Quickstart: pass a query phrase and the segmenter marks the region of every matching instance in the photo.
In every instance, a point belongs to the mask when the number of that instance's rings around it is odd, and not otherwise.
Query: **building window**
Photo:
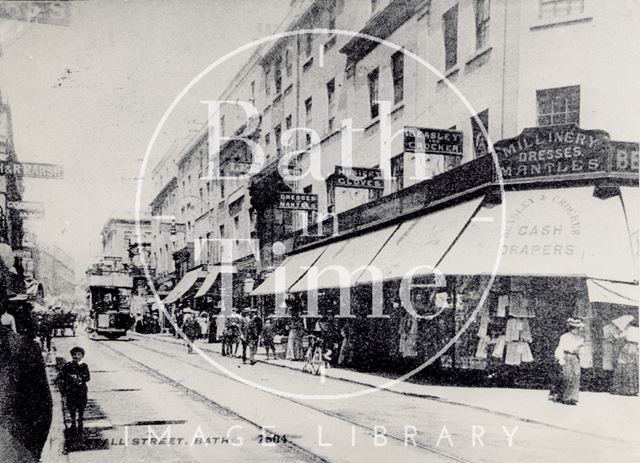
[[[256,104],[255,103],[255,81],[252,81],[250,85],[251,99],[252,103]]]
[[[270,68],[267,66],[265,66],[264,71],[264,80],[265,90],[265,94],[268,95],[270,94]]]
[[[391,173],[392,183],[391,188],[392,192],[398,191],[403,188],[404,174],[404,152],[390,159],[391,169]]]
[[[312,55],[313,42],[313,38],[312,34],[309,34],[305,35],[304,49],[305,57],[310,58]]]
[[[281,140],[281,126],[279,123],[274,129],[274,137],[275,141],[276,151],[278,157],[281,156],[281,147],[282,149]]]
[[[311,130],[312,120],[312,98],[310,97],[305,100],[305,106],[306,128]],[[311,145],[311,133],[306,131],[305,137],[307,146]]]
[[[220,182],[220,192],[221,200],[224,201],[225,195],[225,182],[226,181],[222,180]]]
[[[265,151],[268,158],[270,155],[270,135],[271,134],[267,133],[265,135],[264,141],[265,139]]]
[[[292,67],[291,52],[290,48],[287,48],[285,52],[285,62],[286,74],[289,78],[292,74]]]
[[[278,58],[275,64],[274,76],[275,90],[276,95],[281,93],[282,87],[282,62],[281,58]]]
[[[287,116],[285,120],[285,124],[286,130],[288,130],[292,128],[292,116],[291,114]]]
[[[458,6],[456,5],[443,14],[443,31],[445,55],[445,71],[453,67],[457,64],[458,20]]]
[[[398,51],[392,55],[391,61],[392,67],[393,89],[394,97],[394,104],[398,104],[403,100],[404,86],[404,55],[402,51]]]
[[[471,120],[474,154],[476,158],[484,155],[488,153],[488,143],[483,131],[482,126],[488,135],[489,127],[489,110],[487,109],[475,115],[477,117],[472,117]]]
[[[475,0],[475,15],[476,37],[476,49],[480,50],[486,47],[488,42],[489,34],[490,4],[490,0]]]
[[[220,118],[220,132],[222,136],[225,136],[225,117],[223,114]]]
[[[379,80],[379,73],[378,68],[376,68],[368,74],[369,103],[370,109],[370,115],[372,119],[377,117],[379,112],[378,100]]]
[[[574,123],[579,125],[580,100],[580,86],[571,86],[558,88],[539,90],[537,92],[537,112],[538,126],[545,126]]]
[[[572,15],[584,13],[584,0],[539,0],[539,18],[554,18]]]
[[[371,10],[372,14],[376,12],[378,5],[378,0],[371,0]]]
[[[334,128],[335,118],[335,79],[331,79],[326,85],[327,94],[328,112],[328,131],[329,133],[333,132]]]
[[[219,228],[219,235],[221,239],[224,239],[225,237],[225,227],[224,225],[220,225]]]

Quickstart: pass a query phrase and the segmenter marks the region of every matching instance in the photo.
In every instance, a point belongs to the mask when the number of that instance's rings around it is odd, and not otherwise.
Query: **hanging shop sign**
[[[0,161],[0,175],[14,175],[18,177],[26,177],[48,179],[62,179],[64,175],[63,168],[62,166],[53,164],[37,163],[20,162]]]
[[[333,183],[337,186],[353,188],[380,189],[384,189],[384,183],[381,169],[377,168],[369,168],[351,167],[335,166],[335,173],[333,177]]]
[[[32,258],[32,254],[31,249],[22,248],[20,249],[15,249],[14,252],[14,256],[18,257],[24,260],[25,259],[30,259]]]
[[[600,130],[585,130],[578,128],[575,124],[554,126],[527,128],[519,136],[509,139],[501,140],[493,145],[498,156],[498,161],[504,180],[523,178],[556,176],[569,174],[580,175],[606,171],[608,162],[610,145],[608,132]]]
[[[8,201],[7,206],[12,209],[17,210],[21,218],[35,218],[39,219],[44,218],[44,204],[39,202],[17,201]]]
[[[279,209],[314,211],[318,211],[318,196],[315,194],[293,193],[280,193],[279,198]]]
[[[462,131],[406,126],[404,128],[404,151],[408,152],[432,154],[453,155],[463,155],[463,135]]]

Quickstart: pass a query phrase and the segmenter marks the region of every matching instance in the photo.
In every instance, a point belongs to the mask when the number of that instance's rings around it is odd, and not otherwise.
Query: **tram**
[[[89,315],[88,330],[94,339],[103,336],[109,339],[114,339],[125,337],[132,324],[131,309],[131,294],[133,282],[131,275],[115,272],[101,272],[97,274],[89,274],[88,301],[90,310]]]

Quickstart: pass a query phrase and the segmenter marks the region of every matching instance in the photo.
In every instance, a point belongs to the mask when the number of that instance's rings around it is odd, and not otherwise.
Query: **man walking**
[[[262,320],[258,317],[256,309],[248,309],[249,316],[247,330],[247,343],[249,348],[250,356],[250,364],[253,365],[256,363],[255,356],[257,349],[259,338],[262,331]]]

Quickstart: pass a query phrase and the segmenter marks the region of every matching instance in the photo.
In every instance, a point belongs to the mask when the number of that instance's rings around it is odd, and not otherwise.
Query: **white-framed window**
[[[404,152],[391,158],[390,163],[392,184],[391,187],[392,192],[400,191],[403,187],[404,181]]]
[[[326,85],[327,94],[328,114],[328,132],[332,132],[334,128],[335,122],[335,80],[333,77]]]
[[[540,19],[547,18],[559,18],[572,15],[580,14],[584,12],[584,0],[539,0],[538,16]]]
[[[379,69],[375,67],[368,75],[369,104],[370,112],[370,117],[373,119],[377,117],[379,113],[379,106],[378,102],[379,94]]]
[[[291,51],[288,47],[285,51],[285,62],[286,74],[289,78],[292,74],[292,68]]]
[[[398,51],[392,55],[391,60],[392,75],[393,85],[394,104],[397,104],[403,101],[404,89],[404,55],[402,51]]]
[[[313,35],[311,34],[306,34],[304,40],[304,49],[305,57],[309,58],[310,57],[312,56],[313,48]]]
[[[458,29],[458,6],[457,4],[443,14],[443,33],[445,57],[445,71],[453,67],[457,64]]]
[[[265,66],[264,71],[264,80],[265,90],[265,94],[268,95],[270,94],[270,70],[269,66]]]
[[[476,49],[479,50],[486,47],[488,43],[489,37],[490,13],[490,0],[475,0],[475,18],[476,40]]]
[[[537,118],[538,126],[545,126],[574,123],[579,126],[580,118],[580,85],[538,90],[537,93]]]
[[[282,133],[280,124],[279,124],[274,127],[274,135],[276,150],[277,156],[280,157],[282,153],[281,139]]]
[[[315,223],[317,219],[317,212],[315,211],[306,211],[306,228]],[[312,194],[313,192],[313,185],[309,185],[303,188],[303,193],[308,194]]]
[[[312,101],[312,97],[310,97],[305,100],[305,120],[306,128],[311,129],[312,127],[312,112],[313,106]],[[307,146],[311,145],[311,133],[307,132],[306,131],[305,136]]]
[[[278,58],[275,63],[274,76],[275,91],[276,95],[281,93],[282,87],[282,59]]]

